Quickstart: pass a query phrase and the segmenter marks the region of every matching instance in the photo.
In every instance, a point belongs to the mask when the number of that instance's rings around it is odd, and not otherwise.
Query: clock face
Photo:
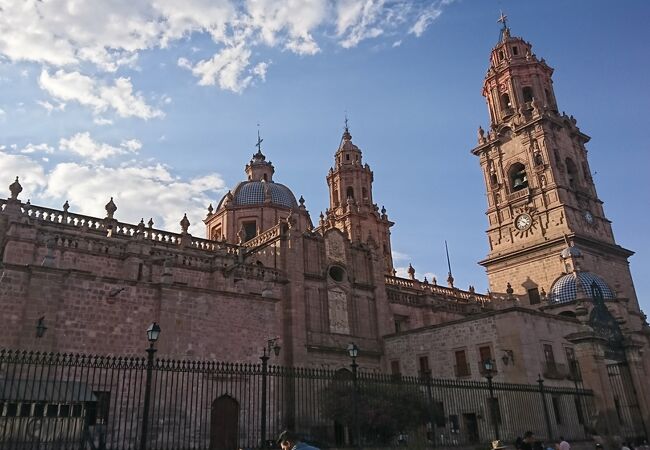
[[[515,221],[515,225],[517,229],[521,230],[525,230],[529,228],[532,224],[532,218],[529,214],[525,213],[516,217]]]
[[[586,221],[590,224],[591,224],[594,222],[594,218],[592,214],[588,211],[587,210],[584,214],[584,217]]]

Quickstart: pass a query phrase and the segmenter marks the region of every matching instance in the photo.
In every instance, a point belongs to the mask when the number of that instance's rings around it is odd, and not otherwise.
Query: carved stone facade
[[[491,292],[487,295],[417,279],[413,269],[407,279],[394,276],[388,214],[373,201],[373,174],[346,126],[327,178],[331,205],[314,226],[302,198],[297,201],[290,189],[274,180],[275,169],[262,152],[261,141],[246,169],[247,177],[207,211],[205,239],[190,236],[187,217],[181,218],[179,234],[154,228],[153,223],[128,224],[119,221],[119,200],[109,200],[104,219],[73,214],[67,202],[60,211],[22,202],[18,179],[10,187],[10,197],[0,202],[0,323],[0,347],[49,351],[142,355],[145,328],[154,320],[162,326],[158,354],[173,358],[257,361],[268,338],[278,338],[283,349],[275,363],[293,366],[340,368],[350,364],[345,348],[353,340],[360,349],[358,362],[364,369],[416,375],[426,367],[437,377],[480,379],[485,358],[497,361],[496,381],[534,383],[539,373],[552,385],[594,389],[599,405],[598,426],[610,433],[621,432],[617,414],[625,406],[650,426],[650,330],[636,298],[627,259],[633,253],[617,245],[590,175],[585,144],[590,139],[577,128],[575,118],[559,114],[551,80],[552,68],[533,54],[529,42],[512,37],[507,26],[492,53],[484,87],[491,123],[488,133],[479,128],[477,147],[472,152],[479,157],[487,189],[489,256],[481,263],[486,267]],[[621,394],[611,387],[614,367],[624,371],[632,389]],[[37,322],[48,327],[42,338],[34,334]]]

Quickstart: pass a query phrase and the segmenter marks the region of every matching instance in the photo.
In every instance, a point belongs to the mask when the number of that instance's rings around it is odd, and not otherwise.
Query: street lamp
[[[143,418],[141,434],[140,450],[146,450],[147,434],[150,398],[151,394],[152,371],[153,369],[154,355],[156,351],[154,345],[160,336],[161,330],[160,326],[154,321],[146,330],[148,340],[150,344],[147,350],[146,381],[144,399]]]
[[[263,353],[260,359],[262,363],[262,394],[261,423],[261,444],[262,448],[267,448],[266,437],[267,407],[267,385],[268,365],[268,361],[270,358],[272,351],[276,358],[279,354],[282,347],[278,344],[279,338],[277,337],[267,340],[267,346],[263,348]]]
[[[487,380],[490,398],[490,414],[494,429],[495,440],[500,440],[499,431],[499,427],[496,408],[496,400],[494,396],[493,384],[492,383],[493,374],[495,370],[494,363],[491,359],[486,359],[488,360],[483,361],[483,367],[485,371],[485,376]]]
[[[349,355],[352,361],[351,365],[353,377],[353,404],[354,412],[353,410],[354,428],[355,438],[357,447],[361,447],[360,437],[361,435],[360,431],[360,427],[358,415],[358,373],[357,375],[358,364],[356,363],[356,359],[358,355],[359,349],[355,343],[348,343],[347,350]]]

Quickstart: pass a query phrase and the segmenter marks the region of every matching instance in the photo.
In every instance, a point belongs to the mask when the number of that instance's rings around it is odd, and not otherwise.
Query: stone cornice
[[[416,334],[425,331],[435,330],[457,325],[463,323],[490,318],[511,313],[521,313],[553,320],[580,325],[580,323],[577,319],[563,316],[549,314],[532,309],[526,308],[518,306],[496,310],[486,311],[476,314],[470,315],[466,317],[438,324],[426,326],[401,332],[384,335],[383,338],[387,339],[412,334]]]
[[[518,249],[496,256],[485,258],[477,263],[485,267],[491,265],[506,261],[514,257],[527,255],[556,246],[564,243],[564,237],[558,237],[553,239],[535,244],[531,244],[522,249]],[[585,247],[600,248],[609,253],[613,253],[625,258],[632,256],[634,252],[615,244],[614,245],[579,235],[575,234],[568,235],[579,247],[582,243]]]

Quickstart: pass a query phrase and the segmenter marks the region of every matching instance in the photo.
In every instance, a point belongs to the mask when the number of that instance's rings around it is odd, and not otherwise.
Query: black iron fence
[[[498,436],[509,442],[529,429],[542,438],[584,439],[593,414],[592,392],[577,388],[548,388],[541,382],[537,385],[522,385],[484,382],[431,379],[427,377],[405,377],[373,373],[282,367],[257,364],[187,361],[127,357],[116,357],[12,351],[0,351],[0,449],[220,449],[259,448],[277,436],[282,429],[291,428],[322,447],[386,447],[402,445],[429,447],[462,446],[487,442]],[[150,388],[148,411],[145,415],[145,399],[148,384]],[[143,417],[147,417],[147,426],[143,429]]]

